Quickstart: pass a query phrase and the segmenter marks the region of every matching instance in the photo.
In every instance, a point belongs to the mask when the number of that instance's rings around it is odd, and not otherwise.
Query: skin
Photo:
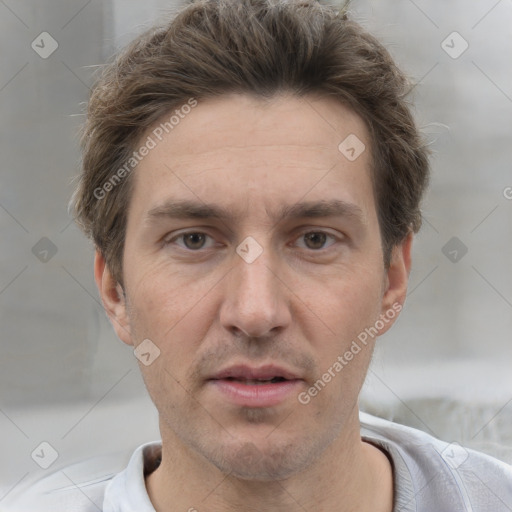
[[[385,269],[371,177],[371,142],[362,118],[331,98],[279,95],[268,101],[235,94],[202,101],[140,163],[134,175],[134,189],[129,208],[123,266],[124,290],[113,278],[100,253],[96,254],[95,275],[104,305],[120,339],[135,347],[148,338],[160,349],[160,355],[148,366],[140,364],[145,383],[159,413],[163,449],[161,466],[146,478],[148,494],[158,512],[175,510],[220,511],[392,511],[392,469],[384,452],[360,439],[357,399],[370,363],[375,337],[305,406],[293,394],[276,406],[260,408],[235,406],[205,380],[225,367],[241,363],[257,366],[272,363],[291,369],[303,379],[299,391],[307,391],[349,348],[353,340],[395,305],[404,303],[410,266],[411,235],[393,250],[390,267]],[[275,219],[272,215],[284,205],[340,199],[352,205],[353,215]],[[224,207],[233,213],[233,218],[176,218],[152,214],[168,202],[185,199]],[[356,134],[367,148],[355,161],[349,161],[337,147],[350,134]],[[250,235],[264,250],[254,262],[248,263],[235,252],[238,245]],[[208,236],[178,237],[186,232],[203,233]],[[380,330],[380,335],[392,325],[397,315]]]

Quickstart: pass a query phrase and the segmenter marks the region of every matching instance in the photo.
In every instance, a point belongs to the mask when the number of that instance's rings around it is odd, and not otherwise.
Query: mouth
[[[258,368],[254,368],[247,366],[234,366],[221,371],[207,381],[225,402],[226,398],[233,405],[248,407],[271,407],[279,404],[292,395],[304,381],[298,374],[283,367],[271,365]]]
[[[225,378],[226,381],[239,382],[246,385],[263,385],[271,383],[285,382],[289,380],[279,376],[277,376],[270,379],[245,379],[229,377]]]
[[[295,372],[284,367],[273,365],[267,365],[256,368],[246,365],[237,365],[223,369],[211,377],[212,380],[222,380],[220,379],[252,383],[263,383],[275,381],[276,382],[288,380],[295,380],[300,379],[300,376]]]

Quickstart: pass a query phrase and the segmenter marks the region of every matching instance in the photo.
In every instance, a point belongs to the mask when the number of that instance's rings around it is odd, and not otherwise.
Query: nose
[[[279,266],[271,258],[266,250],[257,259],[249,263],[235,254],[234,267],[227,276],[224,298],[220,312],[220,321],[223,327],[236,335],[242,334],[248,337],[262,337],[277,333],[283,330],[290,324],[291,318],[288,289],[279,274]]]

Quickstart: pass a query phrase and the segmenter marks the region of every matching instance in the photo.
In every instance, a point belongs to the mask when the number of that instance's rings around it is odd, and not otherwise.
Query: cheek
[[[304,313],[308,310],[313,313],[317,320],[315,323],[322,326],[322,332],[326,332],[336,347],[340,350],[363,330],[374,323],[379,316],[380,312],[382,296],[382,276],[377,272],[372,272],[366,267],[359,270],[348,271],[345,269],[331,275],[329,279],[325,279],[317,286],[305,286],[299,294],[304,298]],[[325,344],[311,331],[311,340],[318,339],[319,343]]]
[[[190,276],[168,264],[156,264],[146,269],[140,268],[134,270],[128,291],[132,299],[133,312],[137,318],[139,325],[141,322],[150,323],[151,330],[156,330],[160,333],[171,330],[190,314],[197,316],[197,310],[201,308],[201,303],[214,283],[207,277],[199,279],[195,276]]]
[[[159,355],[150,365],[138,364],[148,391],[159,410],[168,410],[170,415],[175,408],[187,402],[187,373],[193,365],[200,346],[211,324],[214,312],[207,296],[208,291],[213,285],[207,280],[188,280],[176,273],[164,272],[160,269],[141,273],[133,281],[129,291],[132,298],[130,312],[130,320],[137,344],[148,338],[158,347]]]
[[[369,336],[367,329],[372,326],[379,317],[381,302],[381,275],[377,272],[373,274],[368,272],[362,273],[355,272],[350,275],[346,274],[343,279],[332,279],[318,290],[314,295],[310,293],[307,306],[302,312],[311,316],[311,322],[303,322],[307,331],[305,335],[317,359],[319,374],[315,377],[321,381],[318,385],[323,390],[318,395],[318,414],[323,407],[332,407],[336,408],[340,405],[355,400],[363,383],[372,354],[376,337]],[[324,392],[322,386],[330,388]],[[316,314],[307,313],[309,309]]]
[[[212,308],[207,294],[214,284],[207,279],[187,279],[175,272],[154,269],[134,275],[128,290],[130,298],[130,321],[136,344],[147,338],[157,345],[161,354],[160,360],[165,361],[165,367],[174,375],[179,376],[190,364],[212,321]]]
[[[321,321],[312,322],[324,326],[321,330],[310,329],[309,341],[317,360],[317,375],[303,395],[301,403],[313,408],[317,421],[338,423],[342,421],[356,404],[360,391],[365,379],[375,343],[375,339],[368,335],[365,329],[373,325],[379,314],[379,296],[374,287],[368,285],[350,286],[347,282],[345,286],[333,286],[324,291],[316,301],[316,305]]]

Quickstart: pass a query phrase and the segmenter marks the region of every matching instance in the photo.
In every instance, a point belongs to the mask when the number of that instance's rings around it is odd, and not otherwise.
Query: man
[[[483,454],[444,443],[418,431],[359,413],[358,401],[377,336],[391,328],[404,304],[411,262],[412,236],[420,227],[419,204],[429,176],[426,151],[404,99],[408,84],[384,48],[344,13],[312,1],[200,0],[185,7],[172,22],[141,35],[106,68],[92,94],[83,139],[83,171],[74,202],[78,221],[96,245],[95,277],[105,309],[119,338],[135,350],[148,392],[159,411],[161,440],[137,448],[125,471],[97,484],[105,512],[236,511],[395,512],[402,511],[512,511],[512,468]]]

